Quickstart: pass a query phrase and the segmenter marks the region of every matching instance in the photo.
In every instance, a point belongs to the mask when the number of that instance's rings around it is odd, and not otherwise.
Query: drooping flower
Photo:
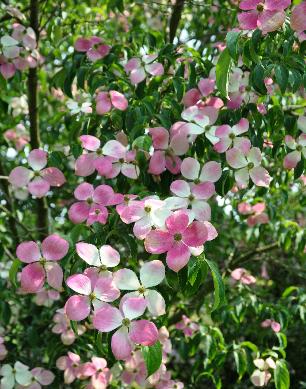
[[[237,137],[240,135],[248,131],[249,123],[247,119],[242,118],[237,124],[231,127],[228,125],[222,125],[216,128],[215,132],[215,136],[219,138],[219,140],[214,146],[214,150],[219,153],[223,153],[227,150],[232,146],[245,152],[249,150],[251,146],[251,143],[249,139],[245,137]]]
[[[144,55],[141,59],[136,57],[132,58],[124,65],[125,71],[129,74],[130,80],[132,84],[137,84],[141,82],[146,78],[148,74],[154,76],[159,76],[164,74],[164,69],[161,63],[155,61],[158,56],[155,53],[150,55]]]
[[[162,127],[149,128],[148,131],[152,138],[153,148],[154,146],[154,152],[150,160],[149,164],[149,168],[148,172],[155,175],[158,175],[162,173],[167,169],[173,174],[178,174],[180,170],[181,160],[179,156],[183,155],[189,150],[189,145],[187,137],[185,132],[181,131],[177,131],[176,133],[169,134],[169,131]]]
[[[190,224],[189,217],[186,211],[178,210],[166,219],[166,230],[153,230],[145,237],[145,248],[148,253],[157,254],[167,253],[166,258],[167,264],[169,268],[176,272],[183,268],[188,262],[192,253],[206,242],[216,238],[217,232],[213,226],[208,222],[203,222],[194,221]]]
[[[165,276],[165,268],[162,262],[158,260],[152,260],[154,261],[147,262],[142,265],[140,269],[140,283],[135,273],[131,270],[126,268],[118,270],[114,274],[114,284],[121,290],[133,291],[126,294],[122,300],[123,302],[126,298],[143,296],[145,298],[148,309],[153,316],[159,316],[165,314],[165,302],[163,296],[157,291],[149,288],[156,286],[162,282]]]
[[[270,369],[274,370],[276,367],[276,365],[274,361],[271,357],[266,358],[265,360],[261,358],[253,360],[254,365],[258,368],[252,373],[251,380],[252,382],[255,386],[262,387],[267,385],[272,376],[268,369]]]
[[[75,189],[74,194],[75,197],[78,201],[71,206],[68,212],[69,218],[72,222],[77,224],[86,221],[87,225],[90,225],[96,222],[103,224],[106,223],[108,216],[107,206],[111,206],[120,203],[123,196],[114,192],[111,186],[107,185],[100,185],[95,188],[90,183],[82,183]]]
[[[260,166],[262,156],[259,148],[253,147],[247,152],[243,152],[242,150],[235,148],[226,151],[226,159],[230,167],[235,168],[235,179],[237,184],[239,188],[247,188],[249,181],[250,177],[255,185],[263,187],[268,187],[270,183],[271,178],[267,170]]]
[[[252,30],[258,28],[262,30],[263,34],[274,31],[280,28],[283,24],[285,20],[286,15],[284,10],[291,5],[291,0],[244,0],[239,3],[239,8],[244,11],[238,15],[238,19],[240,24],[240,28],[246,30]]]
[[[23,268],[21,274],[21,284],[22,290],[28,293],[35,293],[43,287],[46,278],[49,285],[57,290],[61,290],[63,277],[63,272],[60,266],[57,262],[67,254],[69,248],[69,244],[66,240],[55,234],[53,234],[43,240],[40,248],[36,242],[32,241],[24,242],[18,245],[16,252],[17,257],[23,262],[29,264]]]
[[[108,304],[105,305],[95,313],[93,320],[93,324],[95,328],[102,332],[110,332],[117,329],[115,333],[112,336],[111,345],[112,351],[116,359],[126,360],[130,356],[135,344],[147,346],[153,345],[158,340],[158,331],[154,323],[147,320],[134,320],[143,314],[146,308],[147,304],[145,299],[141,297],[127,298],[123,303],[120,310]]]
[[[190,318],[185,315],[182,315],[182,319],[180,322],[176,323],[175,328],[183,331],[184,335],[187,337],[191,337],[195,332],[199,331],[199,325],[194,322],[192,322]]]
[[[99,92],[96,97],[96,110],[97,114],[102,115],[108,112],[113,108],[115,108],[121,111],[125,111],[126,110],[128,106],[128,102],[124,95],[114,90],[110,90],[109,92]]]
[[[256,282],[256,278],[249,273],[245,268],[235,268],[231,273],[231,278],[235,281],[239,281],[243,284],[248,285],[255,284]]]
[[[34,149],[29,154],[28,159],[28,163],[32,170],[26,168],[22,166],[17,167],[12,170],[9,175],[9,183],[15,188],[21,188],[26,187],[29,192],[34,196],[40,198],[46,195],[52,185],[53,186],[58,187],[63,185],[66,181],[66,180],[63,174],[58,168],[52,167],[44,168],[47,164],[47,152],[39,149]]]
[[[96,36],[93,36],[89,38],[82,38],[82,37],[77,39],[74,45],[76,51],[81,52],[85,52],[87,57],[90,61],[94,62],[105,57],[105,56],[109,54],[111,47],[108,45],[104,44],[102,39],[101,38]]]
[[[67,278],[66,283],[71,289],[79,294],[69,297],[65,305],[65,312],[70,320],[80,321],[88,317],[91,311],[91,305],[94,309],[95,310],[103,306],[103,302],[111,302],[119,298],[120,292],[114,284],[111,278],[106,277],[102,277],[97,280],[94,280],[83,274],[75,274]]]

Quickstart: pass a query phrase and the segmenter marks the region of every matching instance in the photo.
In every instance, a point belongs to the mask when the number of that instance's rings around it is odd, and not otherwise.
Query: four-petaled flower
[[[55,289],[60,290],[62,289],[63,272],[60,266],[57,262],[67,254],[69,248],[69,244],[66,240],[55,234],[53,234],[43,240],[40,248],[36,242],[32,241],[24,242],[18,245],[16,252],[17,257],[23,262],[29,264],[23,268],[21,274],[21,284],[22,290],[28,293],[35,293],[43,287],[46,278],[49,285]]]
[[[132,84],[137,84],[141,82],[146,78],[147,74],[154,76],[159,76],[164,74],[164,69],[162,64],[158,62],[155,62],[156,58],[158,57],[157,54],[153,54],[149,55],[144,55],[141,59],[135,57],[130,59],[124,66],[125,71],[129,74],[130,80]]]
[[[28,164],[33,170],[28,169],[22,166],[17,167],[12,170],[9,175],[9,181],[14,188],[21,188],[26,187],[31,194],[39,198],[45,196],[50,189],[50,186],[54,186],[58,187],[64,184],[66,180],[62,172],[57,168],[53,167],[45,168],[47,164],[47,152],[39,149],[34,149],[29,153],[28,160]]]
[[[145,346],[153,345],[158,339],[158,331],[154,323],[147,320],[133,320],[144,314],[147,304],[146,300],[142,297],[133,297],[125,300],[119,309],[106,304],[96,312],[93,318],[93,326],[101,332],[110,332],[117,329],[115,333],[112,335],[111,344],[112,351],[116,359],[126,359],[130,356],[135,344],[139,344]]]

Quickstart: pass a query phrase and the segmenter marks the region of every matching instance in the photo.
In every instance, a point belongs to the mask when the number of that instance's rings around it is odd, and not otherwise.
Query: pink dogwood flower
[[[200,108],[197,106],[191,106],[184,110],[181,115],[182,119],[188,122],[183,126],[188,132],[188,136],[195,137],[198,135],[205,133],[205,137],[212,142],[216,139],[211,133],[210,126],[214,124],[216,120],[218,115],[208,107]]]
[[[114,90],[110,90],[109,92],[99,92],[96,97],[96,110],[97,114],[102,115],[108,112],[113,108],[115,108],[121,111],[125,111],[126,110],[128,106],[128,102],[124,95]]]
[[[239,281],[243,284],[248,285],[255,284],[256,282],[256,278],[249,273],[246,269],[242,268],[237,268],[231,272],[231,278],[235,281]]]
[[[99,160],[104,158],[102,154],[101,143],[99,139],[94,136],[90,135],[83,135],[79,137],[82,146],[85,151],[82,155],[78,157],[75,163],[75,171],[76,175],[84,177],[88,176],[94,173],[95,169],[96,169],[96,165]],[[108,169],[111,170],[111,164],[109,164]]]
[[[247,203],[243,202],[239,204],[238,205],[238,212],[243,215],[251,215],[247,218],[247,222],[250,227],[254,226],[258,224],[265,224],[269,223],[269,219],[268,215],[264,212],[266,207],[265,203],[257,203],[253,206]]]
[[[64,380],[65,384],[71,384],[75,379],[80,377],[81,375],[81,365],[80,356],[74,353],[68,351],[67,356],[65,356],[59,357],[56,362],[56,365],[59,370],[63,370],[64,372]]]
[[[155,127],[149,129],[150,136],[151,134],[154,151],[149,163],[149,168],[148,172],[155,175],[159,175],[167,169],[173,174],[178,174],[180,170],[181,159],[179,157],[187,152],[189,148],[189,143],[185,132],[179,131],[173,134],[169,134],[169,131],[162,127]]]
[[[107,363],[105,359],[97,357],[92,357],[90,362],[86,363],[81,366],[81,371],[82,377],[91,377],[91,382],[86,387],[86,389],[106,389],[112,377],[111,371],[107,367]]]
[[[26,129],[23,124],[21,124],[21,123],[17,125],[15,129],[10,129],[8,130],[3,134],[5,138],[13,143],[18,151],[22,150],[29,142],[30,139],[28,134],[26,133]]]
[[[167,217],[171,215],[171,210],[165,207],[165,201],[160,200],[154,197],[150,197],[140,201],[133,201],[120,215],[121,219],[124,223],[129,224],[134,222],[133,232],[135,236],[139,239],[143,240],[153,227],[159,228],[163,228]]]
[[[34,149],[29,153],[28,160],[28,165],[33,169],[31,170],[21,166],[17,167],[12,170],[9,175],[9,183],[15,188],[21,188],[26,187],[29,192],[34,196],[40,198],[46,195],[51,186],[60,187],[66,182],[66,180],[63,174],[59,169],[52,167],[44,168],[47,164],[47,152],[39,149]]]
[[[207,106],[215,108],[217,110],[223,107],[224,103],[221,99],[213,96],[210,96],[213,92],[215,88],[215,80],[212,78],[206,78],[200,80],[198,84],[198,88],[193,88],[187,91],[183,97],[182,101],[185,107],[189,108],[188,107],[196,105],[200,107],[204,107]]]
[[[96,36],[93,36],[89,38],[78,38],[75,43],[74,46],[76,51],[81,52],[85,52],[87,57],[90,61],[94,62],[105,57],[105,56],[109,54],[111,47],[108,45],[104,44],[102,39]]]
[[[284,160],[283,165],[285,169],[294,169],[300,161],[302,157],[306,159],[306,132],[300,135],[297,139],[295,139],[290,135],[286,135],[285,140],[285,142],[288,148],[292,150],[289,154],[286,155]]]
[[[36,367],[31,370],[32,377],[32,382],[29,386],[25,386],[25,387],[21,386],[20,389],[26,388],[29,389],[41,389],[43,385],[44,386],[48,386],[52,384],[55,378],[55,376],[51,371],[44,369],[40,367]]]
[[[181,172],[184,177],[189,180],[194,182],[195,184],[206,183],[213,183],[217,182],[220,178],[222,174],[221,164],[214,161],[209,161],[204,164],[202,168],[199,162],[194,158],[189,157],[184,159],[181,165]]]
[[[182,319],[180,322],[176,323],[175,328],[183,331],[184,335],[187,337],[191,337],[194,333],[199,331],[200,328],[199,325],[191,321],[191,319],[185,315],[182,315]]]
[[[80,321],[88,317],[91,311],[91,306],[93,306],[94,310],[98,309],[99,307],[103,306],[103,302],[111,302],[117,299],[120,295],[120,291],[114,284],[111,278],[106,277],[102,277],[97,280],[94,280],[83,274],[76,274],[69,277],[66,281],[66,283],[71,289],[80,294],[71,296],[67,301],[65,305],[65,312],[70,320]]]
[[[280,332],[281,328],[281,324],[271,319],[266,319],[261,323],[261,327],[266,328],[272,327],[270,328],[276,333]]]
[[[215,192],[215,187],[213,183],[208,181],[198,184],[189,183],[183,180],[177,180],[171,183],[170,191],[178,197],[168,197],[165,201],[167,206],[173,209],[191,209],[191,214],[193,218],[199,221],[206,221],[210,220],[211,216],[211,209],[209,205],[205,200],[208,200]]]
[[[131,357],[125,360],[124,366],[124,370],[121,375],[121,380],[127,385],[131,385],[135,383],[141,387],[144,387],[146,381],[147,375],[147,371],[146,367],[141,351],[136,350],[131,356]]]
[[[255,185],[263,187],[268,187],[270,183],[271,178],[267,170],[260,166],[262,156],[259,148],[255,147],[251,148],[248,152],[244,152],[241,150],[234,147],[231,149],[226,151],[226,159],[230,167],[235,168],[235,179],[237,184],[239,188],[247,188],[249,181],[249,177]]]
[[[215,132],[215,136],[219,138],[219,140],[214,146],[214,150],[219,153],[223,153],[229,149],[232,146],[243,151],[247,153],[251,146],[251,143],[249,139],[245,137],[237,137],[240,135],[248,131],[249,123],[247,119],[243,118],[236,124],[232,128],[228,125],[222,125],[218,127]]]
[[[53,320],[55,324],[52,328],[51,331],[56,334],[60,334],[61,336],[61,340],[64,345],[69,345],[73,344],[76,338],[76,336],[70,325],[70,321],[64,311],[64,309],[58,309],[53,317]],[[81,325],[77,325],[77,333],[79,336],[83,334],[86,330],[85,326]]]
[[[40,248],[36,242],[32,241],[24,242],[18,245],[16,252],[17,258],[28,265],[23,268],[21,274],[21,284],[22,290],[28,293],[35,293],[42,288],[46,280],[51,287],[57,290],[61,290],[63,277],[63,272],[60,266],[57,262],[67,254],[69,248],[69,244],[66,240],[55,234],[52,234],[43,240]]]
[[[238,19],[240,24],[240,28],[244,30],[252,30],[258,28],[262,30],[263,34],[274,31],[280,28],[283,24],[285,20],[286,15],[284,10],[291,5],[291,0],[244,0],[239,3],[239,8],[244,11],[238,15]]]
[[[123,303],[120,310],[108,304],[105,305],[95,313],[93,320],[93,324],[95,328],[102,332],[109,332],[117,329],[115,333],[112,335],[111,344],[112,351],[116,359],[126,360],[130,356],[135,344],[138,344],[148,346],[155,344],[158,338],[158,331],[154,323],[147,320],[133,320],[144,314],[147,304],[145,299],[141,297],[127,298]]]
[[[125,301],[126,298],[135,297],[144,297],[149,311],[153,316],[159,316],[165,314],[165,302],[163,296],[155,290],[149,288],[156,286],[162,282],[165,276],[165,268],[162,262],[158,260],[152,260],[154,261],[147,262],[142,265],[140,269],[140,283],[137,276],[132,270],[126,268],[116,271],[113,278],[116,286],[121,290],[134,291],[125,294],[122,301]]]
[[[291,27],[297,34],[300,42],[303,42],[306,38],[306,32],[305,34],[306,28],[306,22],[305,18],[306,12],[306,2],[302,0],[302,2],[294,7],[291,14],[290,23]]]
[[[103,224],[107,223],[108,213],[107,206],[111,206],[120,203],[123,196],[114,192],[111,186],[105,185],[100,185],[95,188],[90,183],[82,183],[75,189],[74,194],[75,198],[80,201],[73,204],[68,211],[69,218],[73,223],[78,224],[86,221],[86,225],[91,225],[96,222]]]
[[[129,148],[121,143],[115,140],[110,140],[103,146],[102,151],[106,158],[98,160],[96,166],[99,174],[103,175],[107,178],[114,178],[118,176],[120,172],[125,176],[132,179],[137,179],[139,175],[140,171],[135,159],[136,157],[136,150],[129,150]]]
[[[210,223],[206,222],[202,223],[197,221],[189,222],[189,217],[186,211],[178,210],[166,219],[166,230],[153,230],[145,237],[145,248],[148,253],[157,254],[167,253],[166,258],[167,264],[169,268],[176,272],[183,268],[188,262],[192,253],[193,249],[198,248],[203,245],[206,241],[211,240],[216,238],[217,234],[216,230]]]
[[[131,83],[135,85],[145,80],[148,74],[154,76],[159,76],[164,74],[164,69],[161,63],[155,61],[158,56],[157,54],[153,54],[149,55],[144,55],[141,59],[134,57],[129,60],[124,67],[125,71],[129,75]]]
[[[272,376],[270,372],[269,373],[269,369],[273,369],[273,371],[276,367],[275,361],[270,357],[268,357],[268,358],[264,360],[264,359],[260,358],[253,360],[254,365],[258,368],[252,374],[250,378],[252,383],[256,386],[261,387],[268,385],[268,383]]]
[[[39,290],[36,294],[35,299],[35,303],[40,306],[45,306],[49,307],[56,301],[60,299],[60,293],[57,291],[53,289],[48,289],[48,290],[44,288],[44,289]]]

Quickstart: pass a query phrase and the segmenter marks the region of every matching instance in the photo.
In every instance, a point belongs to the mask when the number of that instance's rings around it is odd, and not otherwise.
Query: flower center
[[[119,161],[122,165],[124,163],[124,159],[122,158],[120,158]]]
[[[102,149],[100,148],[96,150],[96,154],[98,155],[102,155]]]
[[[192,195],[189,195],[188,199],[189,201],[193,201],[195,199],[194,195],[190,194]]]
[[[151,207],[147,206],[144,208],[144,209],[146,213],[150,213],[151,211]]]
[[[130,320],[126,318],[125,317],[122,321],[122,325],[128,327],[130,324]]]
[[[89,198],[85,201],[90,205],[93,203],[93,199],[91,198]]]
[[[302,151],[302,145],[298,145],[296,148],[297,151],[300,152]]]
[[[199,184],[200,183],[200,179],[198,178],[194,180],[195,185],[196,184]]]
[[[128,204],[130,199],[129,198],[128,196],[124,196],[124,202]]]
[[[96,297],[94,293],[93,292],[89,295],[89,299],[92,301],[96,299]]]
[[[98,209],[96,209],[95,212],[96,215],[99,215],[100,214],[100,210]]]
[[[177,232],[174,236],[174,240],[177,241],[181,241],[182,237],[182,234],[178,233]]]
[[[102,272],[106,271],[107,269],[108,268],[104,265],[101,265],[99,268],[99,273]]]
[[[40,176],[40,172],[38,171],[34,171],[34,175],[35,177],[39,177]]]
[[[45,262],[46,264],[46,259],[42,257],[42,258],[39,259],[39,263],[44,266]]]
[[[230,133],[229,136],[229,138],[233,140],[235,138],[235,134],[234,133]]]
[[[145,290],[145,289],[142,285],[139,289],[138,287],[138,291],[140,294],[144,294]]]
[[[253,162],[249,162],[248,165],[248,169],[253,169],[254,167],[254,163]]]
[[[260,2],[257,6],[257,10],[258,12],[262,12],[264,9],[264,5],[261,3]]]

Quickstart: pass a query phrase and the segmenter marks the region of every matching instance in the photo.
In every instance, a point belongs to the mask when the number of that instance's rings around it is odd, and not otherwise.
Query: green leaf
[[[232,63],[232,59],[230,55],[229,50],[227,47],[221,54],[217,63],[216,68],[216,81],[217,87],[220,92],[224,97],[228,98],[228,89],[230,70]]]
[[[294,170],[294,179],[297,179],[303,174],[304,170],[304,159],[301,159],[298,163],[295,169]]]
[[[161,364],[162,360],[162,347],[159,341],[157,341],[154,345],[150,346],[146,346],[142,347],[142,352],[145,362],[147,370],[147,376],[150,376],[158,370]]]
[[[266,94],[266,88],[264,82],[265,74],[265,70],[262,64],[257,64],[252,72],[251,77],[253,86],[255,90],[262,94]]]
[[[17,286],[17,274],[19,269],[21,265],[21,262],[17,259],[16,258],[13,262],[9,271],[9,279],[12,284],[13,284],[16,289]]]
[[[286,89],[288,84],[289,74],[288,70],[284,65],[280,64],[275,67],[275,73],[276,81],[279,86],[282,93],[284,93]]]
[[[212,276],[214,285],[214,303],[212,311],[214,311],[221,306],[225,304],[226,300],[225,295],[225,290],[222,278],[219,272],[218,266],[217,266],[215,262],[205,259],[204,259],[211,271]]]
[[[285,360],[278,360],[276,363],[276,368],[274,371],[274,375],[275,385],[276,389],[286,389],[290,388],[290,377],[288,369]]]
[[[237,61],[238,57],[238,43],[240,35],[240,32],[235,31],[231,31],[227,33],[226,38],[226,45],[229,51],[230,56],[236,61]]]

